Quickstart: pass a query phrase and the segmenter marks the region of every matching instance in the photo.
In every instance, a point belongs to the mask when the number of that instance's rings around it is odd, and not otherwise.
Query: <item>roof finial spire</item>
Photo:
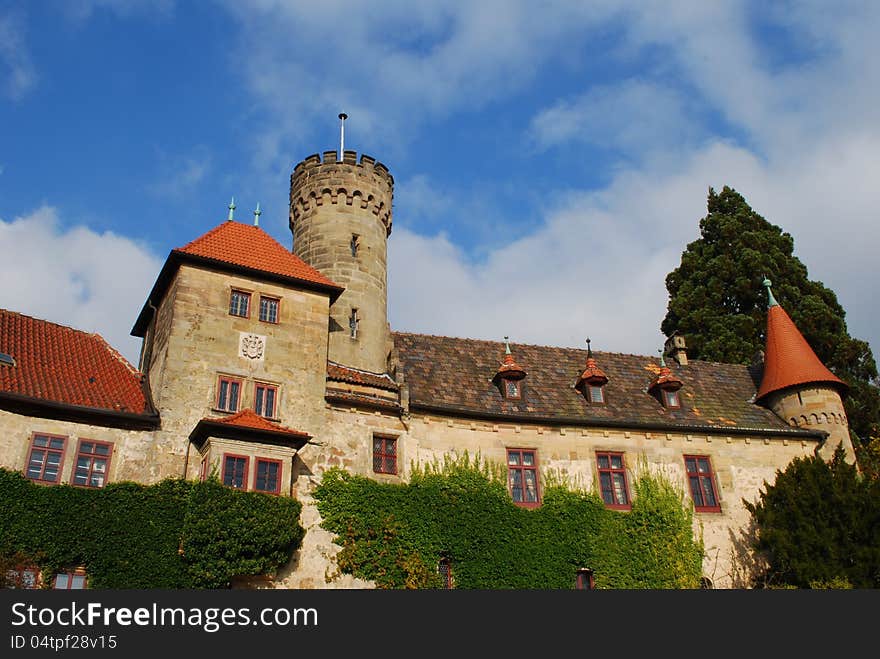
[[[592,358],[591,343],[591,339],[587,336],[586,341],[588,348],[588,358]]]
[[[771,289],[772,282],[765,275],[765,277],[762,283],[766,287],[768,296],[768,308],[774,307],[779,305],[774,296]]]
[[[259,226],[259,217],[262,213],[259,202],[258,202],[255,210],[254,211],[254,226]]]
[[[660,355],[660,363],[661,367],[666,368],[667,366],[665,362],[664,351],[661,347],[658,351]]]
[[[232,197],[229,206],[228,205],[229,211],[227,221],[233,221],[234,219],[234,211],[236,207],[234,201],[234,197]]]
[[[340,140],[339,161],[342,162],[344,157],[344,123],[348,116],[346,113],[342,112],[337,116],[340,120]]]
[[[510,337],[506,336],[504,337],[505,341],[505,354],[510,356],[511,352],[509,342],[509,338]]]

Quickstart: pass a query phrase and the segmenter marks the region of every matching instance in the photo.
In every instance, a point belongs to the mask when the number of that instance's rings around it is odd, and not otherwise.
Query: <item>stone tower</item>
[[[770,288],[771,282],[765,279],[764,284],[768,292],[768,310],[764,370],[756,400],[767,407],[792,426],[825,431],[829,435],[817,451],[824,460],[830,459],[838,446],[843,446],[848,462],[855,462],[855,455],[849,432],[848,422],[841,396],[847,391],[847,385],[836,376],[821,362],[788,315],[775,299]]]
[[[330,308],[329,346],[328,359],[343,365],[375,373],[386,373],[388,356],[391,345],[387,314],[387,240],[392,227],[393,178],[386,167],[370,156],[362,155],[358,163],[356,152],[346,150],[340,163],[336,151],[325,151],[322,158],[317,153],[297,164],[291,176],[290,201],[290,226],[293,236],[293,253],[346,289]]]

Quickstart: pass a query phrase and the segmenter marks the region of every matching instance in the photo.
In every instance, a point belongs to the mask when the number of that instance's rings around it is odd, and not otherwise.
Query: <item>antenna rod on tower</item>
[[[344,121],[348,118],[347,114],[343,112],[338,115],[340,122],[340,140],[339,161],[342,162],[344,157]]]

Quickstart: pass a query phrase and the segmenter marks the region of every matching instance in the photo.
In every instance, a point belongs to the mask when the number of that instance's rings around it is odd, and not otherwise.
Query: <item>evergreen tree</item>
[[[880,435],[880,394],[877,366],[868,343],[848,336],[844,311],[833,292],[820,282],[809,280],[806,266],[793,254],[794,238],[755,212],[738,192],[725,186],[719,194],[710,188],[708,198],[708,214],[700,220],[701,237],[688,245],[682,255],[681,264],[667,276],[666,283],[670,297],[667,314],[660,327],[667,336],[676,330],[687,338],[690,356],[697,359],[748,364],[765,344],[767,298],[761,283],[765,276],[772,280],[774,294],[820,359],[851,388],[844,401],[851,429],[859,441],[854,441],[857,450]]]
[[[839,448],[828,464],[817,456],[796,459],[782,472],[777,471],[775,485],[766,485],[757,504],[744,501],[756,525],[757,533],[754,547],[765,554],[768,566],[765,574],[757,575],[757,582],[773,586],[786,585],[806,588],[826,584],[846,583],[855,588],[880,588],[880,482],[860,476],[853,465],[846,463],[843,449]]]

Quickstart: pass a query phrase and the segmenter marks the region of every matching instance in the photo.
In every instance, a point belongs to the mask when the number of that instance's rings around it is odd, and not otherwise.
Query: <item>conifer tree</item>
[[[844,402],[857,450],[880,435],[880,390],[876,363],[868,342],[850,337],[845,320],[845,312],[834,293],[820,282],[809,280],[806,266],[793,254],[793,237],[757,214],[737,191],[725,186],[719,194],[710,188],[706,216],[700,220],[701,237],[688,245],[682,255],[681,264],[666,277],[666,285],[670,296],[667,314],[660,327],[667,336],[676,330],[687,338],[689,357],[705,360],[749,364],[765,344],[767,298],[761,283],[765,276],[772,280],[774,294],[820,359],[851,388]]]

